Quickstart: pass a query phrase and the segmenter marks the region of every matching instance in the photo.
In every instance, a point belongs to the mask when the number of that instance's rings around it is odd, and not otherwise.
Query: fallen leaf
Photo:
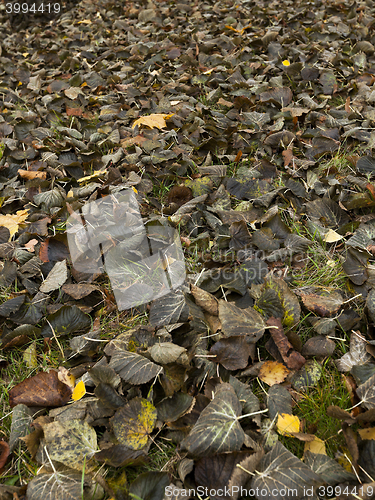
[[[36,239],[31,239],[25,244],[25,248],[31,253],[35,251],[35,245],[36,245],[40,242]]]
[[[65,404],[70,400],[72,392],[68,386],[59,380],[58,376],[58,372],[54,370],[50,370],[49,372],[41,372],[34,376],[26,379],[12,388],[9,392],[9,403],[11,407],[21,404],[28,406],[57,407]]]
[[[331,229],[330,228],[324,236],[322,240],[328,243],[333,243],[339,241],[343,239],[343,236],[340,235],[335,231]]]
[[[2,440],[0,440],[0,471],[2,470],[10,454],[10,449],[8,443]]]
[[[275,343],[283,360],[288,368],[292,370],[298,370],[305,364],[306,360],[301,354],[294,350],[292,346],[284,333],[282,325],[280,318],[269,318],[266,323],[270,328],[271,336]]]
[[[304,453],[309,452],[316,454],[326,455],[327,453],[326,454],[325,442],[319,438],[315,436],[315,439],[312,441],[307,441],[304,446]]]
[[[276,425],[279,433],[284,436],[292,436],[291,432],[292,433],[298,433],[300,430],[300,421],[298,417],[293,415],[283,413],[278,415],[277,423]]]
[[[145,116],[143,116],[134,121],[132,128],[134,128],[137,126],[146,126],[152,129],[152,128],[156,128],[161,129],[166,127],[167,125],[165,120],[166,120],[173,116],[175,114],[171,113],[173,114],[152,114]]]
[[[85,458],[88,460],[97,452],[97,435],[93,427],[84,421],[75,419],[71,420],[57,421],[43,425],[45,444],[47,448],[50,459],[54,460],[68,466],[73,469],[83,470],[87,465]]]
[[[28,215],[28,210],[20,210],[15,213],[17,214],[0,215],[0,226],[5,227],[9,230],[10,233],[9,242],[15,233],[16,234],[19,228],[19,225],[23,223],[27,219]]]
[[[362,440],[375,440],[375,428],[373,427],[370,428],[358,429],[358,432]]]
[[[155,407],[148,401],[142,398],[134,398],[126,405],[118,410],[111,420],[111,423],[114,433],[120,444],[122,444],[133,450],[140,450],[146,446],[150,435],[155,426],[157,418],[157,412]]]
[[[73,390],[73,389],[75,385],[75,377],[64,367],[60,366],[58,370],[58,377],[60,381],[67,385]]]
[[[20,169],[19,168],[18,173],[20,176],[21,177],[28,180],[34,179],[38,179],[45,180],[47,176],[47,174],[46,172],[38,171],[32,171]]]
[[[284,364],[274,361],[266,361],[262,366],[259,372],[259,377],[262,381],[271,386],[282,383],[288,375],[289,371]]]
[[[86,389],[85,384],[82,380],[78,382],[74,388],[72,394],[72,398],[74,401],[78,401],[79,400],[86,394]]]

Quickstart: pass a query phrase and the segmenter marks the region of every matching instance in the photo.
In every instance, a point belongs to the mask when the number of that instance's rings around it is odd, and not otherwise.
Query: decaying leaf
[[[53,370],[49,370],[49,372],[41,372],[34,376],[26,379],[12,388],[9,392],[9,402],[12,407],[21,404],[28,406],[33,406],[52,407],[61,406],[65,404],[70,400],[72,392],[71,388],[59,380],[57,371]]]
[[[343,355],[340,359],[336,361],[336,366],[340,372],[346,372],[351,370],[353,366],[362,365],[366,363],[371,359],[371,355],[366,351],[366,341],[359,332],[352,332],[350,339],[350,351]]]
[[[259,378],[264,382],[271,386],[282,383],[288,375],[289,371],[284,364],[273,361],[266,361],[262,366],[259,372]]]
[[[115,372],[119,374],[121,378],[127,382],[134,384],[142,384],[147,382],[163,372],[163,368],[144,357],[139,354],[120,349],[116,349],[115,353],[111,358],[109,365]]]
[[[325,442],[319,438],[315,436],[314,435],[314,440],[305,442],[305,446],[304,449],[304,453],[309,452],[316,454],[325,455],[326,455],[326,451]]]
[[[73,472],[68,470],[59,472],[47,473],[38,474],[28,485],[27,490],[27,497],[31,500],[39,500],[42,498],[46,500],[69,500],[81,498],[88,500],[94,496],[99,500],[104,497],[104,491],[102,487],[96,483],[87,475],[82,476],[82,473]],[[83,497],[82,494],[82,486],[83,488]]]
[[[254,343],[262,336],[265,330],[265,324],[261,315],[252,308],[241,309],[230,303],[223,301],[219,301],[219,316],[224,334],[229,337],[235,335],[245,335]]]
[[[41,285],[39,290],[44,293],[48,293],[55,290],[59,288],[64,284],[68,277],[68,272],[66,262],[66,260],[63,260],[56,263],[52,269],[49,273],[47,278]]]
[[[134,398],[126,405],[118,410],[115,415],[111,420],[114,433],[120,444],[122,444],[133,450],[138,450],[144,447],[147,443],[150,435],[154,428],[157,418],[157,412],[155,407],[145,399],[139,398]]]
[[[327,484],[331,485],[335,485],[347,481],[353,481],[355,477],[353,473],[347,471],[333,459],[324,454],[318,454],[311,451],[305,451],[304,456],[305,463],[324,480]]]
[[[78,420],[66,420],[64,421],[56,421],[43,426],[45,442],[49,455],[52,460],[56,461],[68,466],[73,469],[83,470],[85,457],[88,460],[93,457],[97,450],[97,436],[95,430],[86,422]]]
[[[267,325],[271,328],[271,335],[283,360],[288,368],[292,369],[298,369],[305,364],[306,361],[304,357],[296,351],[295,351],[284,333],[280,318],[271,318],[267,321]]]
[[[340,293],[336,292],[332,292],[328,295],[319,295],[315,294],[303,295],[301,297],[304,304],[307,309],[322,317],[327,317],[335,315],[339,310],[343,303],[343,299]]]

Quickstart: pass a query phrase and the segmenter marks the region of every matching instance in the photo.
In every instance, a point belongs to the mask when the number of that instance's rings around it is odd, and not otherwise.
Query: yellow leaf
[[[289,372],[289,370],[281,363],[274,361],[266,361],[262,366],[259,372],[259,377],[262,381],[271,386],[277,384],[279,384],[284,381]]]
[[[137,193],[138,195],[138,193],[137,189],[133,186],[132,185],[132,189],[136,195]]]
[[[78,382],[74,389],[72,394],[72,398],[74,401],[78,401],[79,400],[86,394],[86,390],[84,382],[81,380],[82,381]]]
[[[290,62],[287,60],[283,60],[285,61],[282,61],[283,66],[287,67],[290,66]]]
[[[148,127],[152,129],[152,128],[156,128],[161,129],[166,127],[166,121],[164,120],[168,119],[174,115],[174,113],[170,114],[151,114],[147,116],[143,116],[139,118],[133,123],[132,128],[134,128],[138,125],[139,126],[143,125]]]
[[[150,435],[154,428],[157,420],[157,412],[155,407],[145,399],[137,397],[133,399],[126,405],[118,409],[111,421],[112,427],[115,435],[120,444],[122,444],[133,450],[139,450],[146,446]]]
[[[92,21],[91,21],[87,19],[80,21],[78,21],[78,24],[85,24],[89,25],[92,24]]]
[[[32,342],[32,344],[25,350],[23,355],[23,359],[25,363],[28,368],[37,368],[38,364],[37,363],[37,357],[36,342]]]
[[[16,212],[16,214],[0,215],[0,226],[2,226],[8,228],[10,233],[10,236],[9,241],[13,236],[18,230],[19,226],[19,224],[23,223],[27,218],[28,216],[28,211],[26,208],[25,210],[21,210]]]
[[[361,438],[365,440],[375,440],[375,428],[373,427],[369,428],[366,428],[358,430],[358,432]]]
[[[327,233],[325,235],[323,239],[323,241],[330,243],[332,243],[340,240],[343,239],[343,236],[339,235],[338,233],[331,229],[329,229]]]
[[[79,179],[78,180],[79,183],[85,182],[91,180],[95,178],[97,178],[105,174],[106,172],[106,170],[96,170],[98,171],[93,171],[95,172],[91,175],[83,177]]]
[[[325,442],[315,436],[314,440],[313,441],[305,442],[304,451],[304,452],[309,451],[313,453],[318,454],[326,455],[326,453]]]
[[[337,460],[340,465],[347,471],[349,472],[353,472],[352,464],[353,458],[347,448],[344,448],[343,451],[345,453],[341,453],[338,457]]]
[[[300,421],[298,417],[293,415],[282,413],[284,414],[278,415],[277,425],[277,429],[279,434],[292,437],[292,432],[297,433],[300,429]]]

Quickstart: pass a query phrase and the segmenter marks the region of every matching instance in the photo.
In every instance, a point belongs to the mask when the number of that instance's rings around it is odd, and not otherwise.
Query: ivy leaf
[[[357,395],[361,400],[361,404],[368,409],[375,408],[375,373],[364,383],[359,386],[356,390]]]

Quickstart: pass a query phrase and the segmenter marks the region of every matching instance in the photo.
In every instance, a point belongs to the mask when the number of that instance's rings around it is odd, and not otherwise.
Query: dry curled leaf
[[[161,129],[167,127],[166,120],[173,116],[173,112],[172,114],[152,114],[145,116],[143,116],[134,121],[132,128],[134,128],[137,126],[145,126],[151,128],[151,129],[156,128]]]

